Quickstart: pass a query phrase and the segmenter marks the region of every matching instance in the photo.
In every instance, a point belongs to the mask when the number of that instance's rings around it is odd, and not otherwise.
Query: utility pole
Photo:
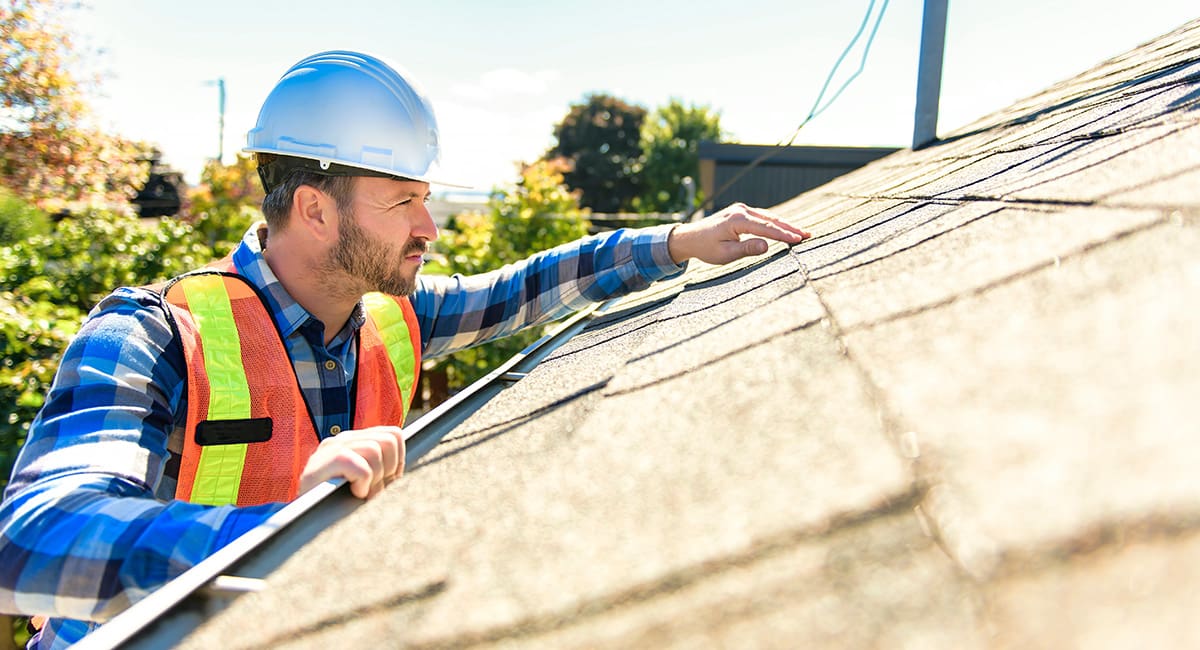
[[[925,0],[922,26],[914,128],[912,148],[918,149],[937,140],[937,122],[948,7],[948,0]]]
[[[219,134],[218,155],[216,159],[219,163],[223,161],[223,152],[224,130],[225,116],[226,96],[225,81],[222,76],[214,81],[205,82],[205,85],[210,86],[215,85],[218,87],[219,99]]]

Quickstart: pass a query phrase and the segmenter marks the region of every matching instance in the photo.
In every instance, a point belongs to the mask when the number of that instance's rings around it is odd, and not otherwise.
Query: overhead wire
[[[876,0],[869,0],[868,6],[856,33],[838,57],[826,78],[808,114],[795,129],[786,141],[781,140],[771,149],[764,152],[742,169],[703,202],[694,214],[701,213],[712,207],[715,199],[755,168],[790,147],[804,126],[821,114],[835,102],[846,89],[864,70],[868,56],[883,18],[886,12],[889,0],[882,0],[880,7],[865,43],[858,68],[847,78],[830,98],[822,106],[822,100],[839,69],[867,28],[876,4]]]

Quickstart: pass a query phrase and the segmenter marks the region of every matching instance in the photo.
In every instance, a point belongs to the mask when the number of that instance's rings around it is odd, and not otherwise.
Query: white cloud
[[[516,161],[531,162],[541,156],[552,143],[552,127],[565,113],[565,104],[480,106],[472,102],[444,102],[438,105],[438,116],[441,138],[443,176],[450,181],[461,181],[475,186],[479,189],[488,189],[493,185],[511,182],[517,178]]]
[[[454,85],[444,100],[435,99],[441,136],[443,174],[447,180],[468,183],[479,189],[490,189],[493,185],[511,183],[517,179],[517,161],[533,162],[552,144],[552,127],[565,113],[567,104],[557,83],[562,75],[556,70],[527,71],[509,67],[490,70],[471,82]]]
[[[546,93],[550,85],[562,75],[556,70],[543,70],[532,72],[511,68],[500,68],[483,73],[478,80],[470,84],[456,84],[451,91],[460,98],[476,101],[486,101],[517,96],[539,96]]]

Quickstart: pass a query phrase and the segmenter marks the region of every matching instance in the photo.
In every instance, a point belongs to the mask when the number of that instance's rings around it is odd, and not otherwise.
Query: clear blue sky
[[[158,143],[168,160],[194,183],[205,158],[217,155],[217,89],[205,81],[224,77],[227,89],[225,159],[241,148],[263,98],[283,71],[304,55],[327,49],[359,49],[399,61],[424,84],[438,112],[443,142],[443,175],[484,189],[516,179],[513,161],[536,159],[552,142],[551,127],[588,92],[608,92],[651,109],[675,97],[721,112],[723,128],[740,142],[772,144],[788,137],[810,108],[829,69],[858,26],[869,1],[789,0],[612,0],[608,2],[455,0],[417,3],[364,0],[207,0],[201,3],[152,0],[99,0],[70,17],[80,41],[94,53],[85,64],[105,76],[94,104],[101,124],[126,136]],[[939,131],[947,132],[1168,31],[1197,16],[1195,0],[950,0]],[[829,110],[803,130],[795,143],[907,147],[911,139],[922,1],[892,0],[862,75]],[[861,52],[856,49],[843,68],[853,71]]]

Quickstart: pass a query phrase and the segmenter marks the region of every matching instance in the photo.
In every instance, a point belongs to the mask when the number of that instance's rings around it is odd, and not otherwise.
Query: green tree
[[[721,141],[720,115],[705,106],[685,105],[678,99],[672,99],[667,106],[657,108],[641,128],[641,147],[644,153],[641,193],[633,202],[638,212],[664,212],[689,211],[699,206],[703,199],[697,194],[692,205],[688,206],[681,190],[683,177],[691,177],[695,183],[699,183],[699,164],[698,147],[701,140]]]
[[[580,205],[597,212],[631,211],[634,197],[640,195],[642,163],[641,128],[647,110],[606,94],[587,95],[584,103],[572,105],[569,112],[553,130],[557,144],[548,151],[544,159],[564,158],[571,166],[564,172],[564,181],[569,188],[580,192]]]
[[[87,207],[124,205],[134,188],[145,180],[146,171],[138,159],[146,147],[104,133],[91,125],[85,93],[86,86],[69,69],[78,59],[71,34],[63,22],[70,5],[64,0],[0,0],[0,149],[5,153],[0,160],[0,184],[51,213],[65,209],[75,212]]]
[[[227,254],[235,247],[251,223],[262,219],[261,206],[264,195],[253,156],[239,154],[233,164],[225,165],[218,160],[208,160],[201,174],[201,184],[190,192],[187,203],[181,218],[191,224],[199,237],[212,249],[214,259]]]
[[[559,161],[540,161],[523,168],[520,179],[513,188],[493,190],[486,212],[472,212],[456,215],[435,248],[446,260],[444,265],[432,264],[427,272],[473,274],[486,272],[587,235],[589,224],[576,196],[563,185],[563,163]],[[445,369],[452,390],[464,387],[510,358],[541,335],[542,328],[534,328],[520,334],[456,353],[432,363],[428,369]]]

